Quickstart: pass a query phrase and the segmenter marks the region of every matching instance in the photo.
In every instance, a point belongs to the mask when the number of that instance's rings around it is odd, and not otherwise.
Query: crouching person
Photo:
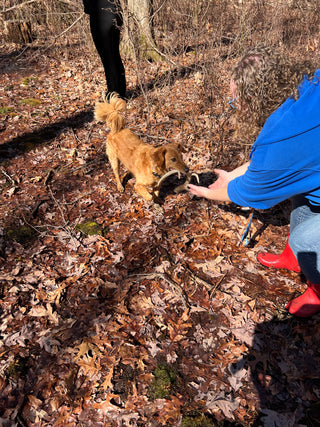
[[[304,293],[289,302],[286,306],[290,313],[302,317],[308,317],[320,311],[320,116],[319,112],[320,98],[320,70],[316,70],[308,63],[295,64],[278,53],[266,48],[256,48],[249,51],[239,62],[233,70],[230,86],[232,97],[232,105],[238,109],[237,113],[241,126],[261,129],[252,147],[250,161],[230,172],[215,170],[218,180],[207,188],[189,184],[189,191],[196,196],[218,201],[231,201],[242,206],[248,206],[259,209],[267,209],[287,199],[292,199],[292,209],[290,221],[290,234],[283,253],[279,255],[259,253],[258,260],[267,267],[281,268],[304,273],[308,286]]]

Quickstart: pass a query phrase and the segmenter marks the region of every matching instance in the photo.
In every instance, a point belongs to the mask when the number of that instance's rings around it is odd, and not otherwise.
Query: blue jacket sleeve
[[[272,170],[274,171],[258,171],[260,172],[249,170],[242,176],[231,181],[228,186],[228,195],[231,201],[241,206],[247,206],[259,209],[267,209],[293,196],[299,192],[297,185],[300,181],[299,173],[295,172],[289,174],[287,172]]]
[[[303,195],[314,204],[320,204],[320,117],[319,113],[320,97],[320,71],[317,71],[312,81],[305,79],[299,88],[301,97],[296,101],[290,98],[270,116],[253,146],[250,165],[245,174],[231,181],[228,186],[228,195],[232,201],[242,206],[248,206],[260,209],[267,209],[280,202],[299,194]]]

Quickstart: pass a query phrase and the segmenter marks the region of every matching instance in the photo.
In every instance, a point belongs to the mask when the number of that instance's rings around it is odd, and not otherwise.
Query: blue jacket
[[[295,195],[304,195],[313,205],[320,205],[320,70],[317,70],[314,77],[311,81],[306,76],[299,88],[299,97],[296,102],[291,96],[268,118],[254,144],[250,155],[251,163],[245,174],[231,181],[228,185],[228,194],[230,199],[238,205],[264,209],[268,208]]]

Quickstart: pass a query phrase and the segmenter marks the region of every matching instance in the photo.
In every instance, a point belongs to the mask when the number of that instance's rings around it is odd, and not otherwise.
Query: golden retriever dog
[[[126,102],[115,93],[110,96],[109,102],[97,103],[95,107],[95,119],[106,122],[111,129],[106,141],[106,152],[115,176],[118,191],[123,193],[124,189],[119,174],[119,161],[123,164],[126,169],[132,173],[136,180],[134,188],[136,193],[148,201],[153,200],[153,193],[159,181],[167,172],[172,171],[187,173],[188,168],[183,161],[181,154],[181,145],[171,143],[163,146],[154,147],[145,143],[136,135],[132,131],[125,127],[125,122],[123,117],[120,113],[126,109]]]

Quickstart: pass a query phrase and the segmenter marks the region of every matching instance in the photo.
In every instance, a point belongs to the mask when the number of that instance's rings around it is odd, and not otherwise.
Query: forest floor
[[[134,179],[127,179],[124,193],[119,194],[104,150],[108,128],[92,119],[94,103],[101,100],[104,83],[102,67],[96,54],[68,45],[56,50],[16,52],[14,45],[1,46],[0,91],[0,295],[0,424],[4,426],[214,426],[218,425],[319,426],[320,374],[319,315],[302,320],[289,315],[284,308],[286,302],[306,289],[305,279],[296,273],[266,269],[255,260],[259,251],[281,252],[289,230],[287,203],[266,211],[254,211],[251,242],[247,248],[239,243],[250,212],[231,204],[219,204],[196,198],[186,192],[175,195],[176,178],[168,179],[161,191],[159,203],[147,202],[133,192]],[[206,186],[214,180],[213,167],[230,170],[246,160],[249,148],[232,142],[232,112],[228,104],[228,75],[235,58],[218,62],[212,91],[208,91],[203,72],[191,52],[179,59],[179,65],[143,63],[145,79],[140,86],[133,63],[125,61],[129,93],[127,123],[143,140],[153,145],[177,141],[185,147],[184,160]]]

